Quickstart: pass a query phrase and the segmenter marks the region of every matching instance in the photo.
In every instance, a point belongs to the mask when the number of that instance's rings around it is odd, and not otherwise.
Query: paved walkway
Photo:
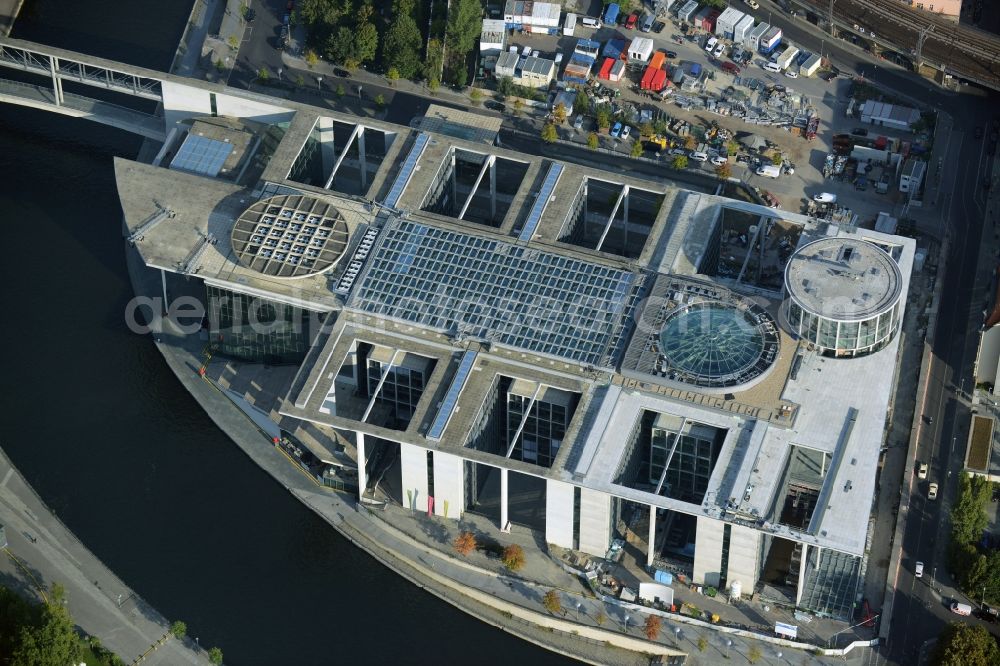
[[[208,664],[207,654],[189,640],[181,641],[170,637],[154,651],[150,648],[168,634],[169,622],[140,598],[99,561],[59,520],[38,497],[5,455],[0,450],[0,524],[4,524],[8,546],[0,556],[0,582],[24,596],[40,601],[39,587],[48,589],[56,582],[66,589],[67,605],[77,625],[87,634],[98,637],[103,645],[129,663],[148,653],[143,664]]]

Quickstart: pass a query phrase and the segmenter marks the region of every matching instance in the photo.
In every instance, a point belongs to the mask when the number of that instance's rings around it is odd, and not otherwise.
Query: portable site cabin
[[[744,17],[744,13],[733,7],[729,7],[721,13],[716,22],[714,34],[732,40],[735,27]]]
[[[577,21],[577,15],[574,13],[568,13],[565,18],[563,26],[563,35],[568,36],[573,36],[575,29]]]
[[[628,47],[628,60],[635,62],[648,62],[653,52],[654,48],[653,40],[649,38],[636,37]]]
[[[507,76],[514,78],[517,73],[517,66],[521,56],[516,52],[512,52],[504,51],[498,55],[495,68],[495,77],[500,78]]]
[[[682,22],[689,22],[698,10],[699,4],[697,0],[688,0],[686,3],[679,7],[677,14],[677,19]]]
[[[502,51],[506,51],[506,39],[507,33],[504,21],[496,19],[485,19],[482,23],[482,28],[480,40],[480,54],[484,59],[491,56],[498,57]]]
[[[563,74],[563,81],[570,83],[586,84],[589,78],[591,69],[594,61],[586,57],[574,54],[570,59],[565,68]]]
[[[698,29],[703,29],[703,24],[706,18],[713,9],[711,6],[704,6],[692,16],[691,23]]]
[[[749,49],[751,49],[756,52],[759,48],[760,38],[770,29],[770,25],[766,23],[760,23],[749,31],[744,41],[744,45]]]
[[[582,39],[578,39],[573,53],[585,58],[590,58],[592,63],[598,56],[600,49],[600,43],[594,40]]]
[[[779,27],[771,27],[760,39],[758,50],[763,55],[770,55],[777,47],[781,43],[782,31]]]
[[[754,17],[748,14],[746,14],[734,28],[732,39],[735,44],[744,44],[747,36],[754,27]]]
[[[778,55],[772,57],[772,60],[783,70],[789,67],[799,53],[799,49],[789,44],[784,51]]]
[[[613,62],[611,69],[609,79],[612,82],[620,82],[624,76],[626,69],[626,62],[619,60]]]
[[[611,39],[606,42],[600,54],[607,57],[618,59],[620,57],[626,46],[626,41],[619,39]]]
[[[707,15],[703,19],[700,27],[707,32],[714,33],[716,24],[721,13],[718,9],[711,9]]]
[[[803,65],[800,66],[800,74],[804,76],[812,76],[820,68],[822,60],[821,56],[817,54],[813,54]]]

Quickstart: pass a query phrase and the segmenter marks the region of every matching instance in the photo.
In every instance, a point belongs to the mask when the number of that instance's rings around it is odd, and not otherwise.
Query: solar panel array
[[[452,382],[428,433],[428,438],[435,440],[440,440],[454,410],[461,393],[470,375],[479,352],[469,350],[464,353]]]
[[[399,200],[415,169],[417,162],[421,156],[431,138],[429,134],[424,133],[420,133],[417,137],[397,175],[390,190],[383,203],[390,208],[395,208]]]
[[[552,163],[549,168],[548,172],[537,197],[525,222],[519,235],[520,241],[528,241],[532,238],[561,174],[563,169],[562,165],[558,163]]]
[[[217,176],[234,148],[233,144],[196,135],[189,134],[171,162],[170,168],[213,177]]]
[[[622,322],[622,316],[635,275],[631,272],[510,243],[397,219],[387,228],[349,305],[354,309],[394,319],[421,324],[433,329],[472,337],[536,353],[546,354],[587,364],[609,365],[610,345]]]

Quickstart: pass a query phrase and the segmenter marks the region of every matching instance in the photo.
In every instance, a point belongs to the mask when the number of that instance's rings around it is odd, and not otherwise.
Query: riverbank
[[[0,450],[0,524],[4,525],[8,545],[0,560],[0,582],[25,597],[41,601],[40,591],[57,582],[65,588],[67,605],[76,623],[86,634],[98,637],[103,645],[128,663],[161,664],[209,664],[208,656],[191,639],[179,640],[169,636],[170,622],[138,596],[81,543],[41,500],[2,450]]]

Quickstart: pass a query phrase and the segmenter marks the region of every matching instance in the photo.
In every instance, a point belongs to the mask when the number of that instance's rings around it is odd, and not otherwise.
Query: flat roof
[[[463,111],[438,105],[431,104],[423,116],[416,120],[416,127],[423,131],[441,134],[473,142],[478,142],[491,144],[495,142],[502,125],[502,118]],[[498,57],[498,64],[503,56]]]
[[[871,243],[854,238],[833,237],[817,240],[802,247],[793,254],[785,268],[785,287],[791,297],[806,310],[828,319],[841,320],[853,320],[865,318],[890,310],[899,300],[903,288],[900,270],[896,262],[882,249]]]

